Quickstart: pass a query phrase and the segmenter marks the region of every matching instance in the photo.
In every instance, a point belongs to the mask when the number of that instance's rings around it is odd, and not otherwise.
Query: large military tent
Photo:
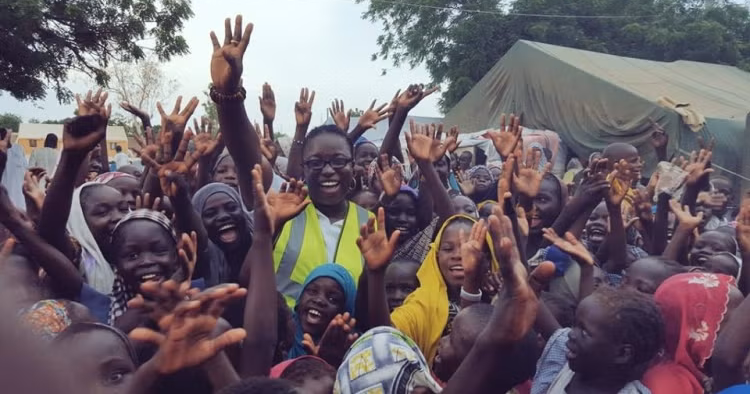
[[[746,119],[750,104],[750,74],[733,67],[688,61],[658,62],[610,55],[520,40],[497,63],[445,117],[445,125],[459,125],[463,131],[474,131],[497,127],[501,113],[522,114],[522,124],[527,127],[556,131],[573,152],[583,157],[616,141],[628,142],[637,146],[647,163],[645,174],[649,174],[655,164],[653,149],[650,145],[649,118],[662,123],[670,136],[670,154],[677,149],[689,152],[697,147],[697,136],[716,137],[717,146],[714,152],[714,164],[735,173],[750,175],[750,134],[746,134]],[[679,113],[656,103],[665,96],[682,108],[705,116],[705,126],[695,133]]]

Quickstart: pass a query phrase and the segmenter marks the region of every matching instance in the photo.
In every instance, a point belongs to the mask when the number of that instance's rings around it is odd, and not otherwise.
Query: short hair
[[[282,379],[274,379],[263,377],[255,377],[247,379],[241,381],[226,387],[217,392],[220,394],[297,394],[297,391],[291,383]]]
[[[330,377],[334,382],[336,379],[336,370],[330,365],[321,359],[309,357],[305,358],[302,358],[293,362],[281,373],[280,378],[288,381],[297,386],[303,385],[307,379],[320,379],[326,377]]]
[[[120,152],[122,151],[122,147],[119,145],[115,145],[115,150],[116,152]]]
[[[53,148],[57,148],[58,142],[58,137],[53,133],[48,133],[45,139],[44,143],[44,147]]]
[[[353,159],[354,155],[354,148],[352,143],[347,134],[341,129],[335,125],[323,125],[313,129],[313,130],[308,133],[303,142],[302,147],[303,157],[307,147],[313,139],[325,134],[332,134],[341,137],[346,141],[349,146],[350,150],[350,154]]]
[[[645,258],[656,260],[659,263],[661,268],[662,268],[663,276],[657,279],[657,283],[660,284],[669,278],[675,275],[688,272],[688,268],[685,266],[674,260],[668,259],[661,256],[649,256]]]
[[[605,309],[610,317],[611,326],[608,331],[614,341],[630,344],[633,348],[633,363],[638,366],[647,363],[659,354],[664,345],[665,339],[665,329],[661,312],[652,297],[632,289],[617,289],[607,286],[601,286],[592,294],[605,304]]]
[[[575,320],[575,315],[577,307],[577,302],[569,296],[554,292],[542,292],[540,297],[549,311],[555,318],[562,327],[573,327]]]

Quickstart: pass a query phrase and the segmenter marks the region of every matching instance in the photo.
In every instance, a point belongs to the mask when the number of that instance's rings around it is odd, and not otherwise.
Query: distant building
[[[19,128],[19,133],[15,142],[23,147],[25,155],[28,157],[33,149],[39,147],[43,147],[47,134],[52,133],[58,136],[60,149],[62,149],[63,140],[62,135],[63,125],[59,124],[42,124],[22,123]],[[129,141],[126,135],[124,127],[120,126],[107,126],[107,150],[108,158],[113,158],[116,153],[114,149],[116,145],[120,145],[124,152],[128,152],[129,146]]]

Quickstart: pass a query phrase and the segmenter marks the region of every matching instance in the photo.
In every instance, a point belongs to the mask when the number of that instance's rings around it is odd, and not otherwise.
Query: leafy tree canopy
[[[188,0],[0,0],[0,56],[0,91],[6,91],[19,100],[35,100],[45,98],[47,88],[54,88],[59,102],[69,102],[72,97],[71,91],[63,86],[70,70],[76,70],[94,77],[100,86],[106,86],[109,76],[105,69],[112,60],[130,61],[145,58],[147,49],[153,51],[160,60],[167,60],[172,56],[188,53],[188,46],[184,38],[179,34],[185,21],[194,15]],[[145,39],[150,49],[138,42]]]
[[[19,127],[22,122],[22,118],[20,116],[10,113],[4,113],[0,115],[0,128],[7,128],[11,129],[16,133],[19,131]]]
[[[750,15],[746,7],[727,0],[515,0],[508,2],[501,0],[427,0],[391,1],[371,0],[363,18],[384,23],[384,32],[377,39],[379,50],[372,59],[390,59],[395,66],[425,64],[433,83],[444,84],[440,105],[444,113],[457,103],[486,73],[518,39],[522,39],[625,56],[661,61],[688,60],[733,65],[750,71]],[[544,15],[600,16],[596,18],[549,17]]]

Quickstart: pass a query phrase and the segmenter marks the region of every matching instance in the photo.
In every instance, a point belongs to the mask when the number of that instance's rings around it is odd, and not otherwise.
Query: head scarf
[[[308,354],[302,345],[302,341],[304,333],[299,318],[296,308],[306,287],[315,280],[324,277],[330,278],[337,282],[341,288],[345,297],[344,312],[348,312],[350,315],[354,315],[355,310],[356,292],[356,285],[355,281],[351,275],[343,266],[333,263],[325,263],[315,268],[307,277],[303,285],[295,304],[294,319],[296,327],[295,336],[295,341],[288,355],[290,359],[299,357]],[[316,343],[321,338],[312,338]]]
[[[109,294],[112,289],[115,277],[114,270],[104,256],[88,226],[83,211],[81,203],[81,194],[84,189],[93,186],[102,186],[101,184],[93,182],[87,182],[74,190],[70,213],[66,227],[69,234],[80,244],[82,249],[79,269],[85,277],[88,284],[97,291],[104,294]]]
[[[470,178],[477,174],[478,172],[483,171],[484,171],[489,174],[492,179],[492,174],[488,167],[484,165],[476,165],[468,170],[467,173]]]
[[[707,273],[686,273],[670,277],[659,286],[654,296],[664,318],[666,339],[665,349],[672,362],[690,371],[691,376],[699,386],[704,386],[708,378],[702,371],[706,360],[711,357],[719,329],[727,311],[730,288],[736,283],[731,276]]]
[[[377,147],[375,144],[364,137],[359,137],[355,142],[353,145],[353,146],[355,150],[360,146],[366,144],[371,144],[377,148]]]
[[[488,200],[493,200],[497,198],[497,186],[494,182],[482,195],[478,195],[476,191],[472,196],[467,196],[476,204]],[[467,174],[470,179],[477,175],[482,171],[486,172],[490,179],[494,181],[494,178],[489,168],[483,165],[478,165],[468,169]]]
[[[399,331],[390,327],[376,327],[363,334],[351,347],[338,370],[333,392],[337,394],[348,394],[370,392],[374,392],[386,394],[406,394],[411,393],[418,387],[424,387],[435,393],[440,393],[442,390],[439,384],[432,378],[427,361],[417,345],[410,338]]]
[[[114,324],[115,320],[127,311],[127,302],[136,296],[138,290],[129,288],[124,279],[115,268],[115,278],[110,296],[111,302],[108,320],[109,324]],[[139,209],[129,213],[118,222],[112,232],[112,241],[118,231],[125,223],[137,220],[147,220],[157,224],[170,235],[176,246],[178,239],[174,228],[171,222],[163,213],[147,209]]]
[[[543,171],[548,161],[548,160],[545,154],[545,148],[541,143],[537,142],[534,142],[530,143],[527,149],[527,152],[534,151],[532,150],[537,149],[541,152],[538,170],[539,171]]]
[[[492,173],[491,169],[499,169],[501,172],[502,174],[503,168],[503,162],[498,160],[499,161],[492,161],[488,163],[487,162],[487,167],[490,171],[490,173]],[[499,179],[495,179],[493,180],[497,180]]]
[[[65,304],[63,300],[50,300],[41,300],[20,313],[20,320],[23,326],[31,330],[32,334],[38,337],[48,341],[53,339],[68,327],[72,322]]]
[[[193,195],[192,202],[193,206],[200,216],[209,198],[216,194],[223,193],[227,195],[240,206],[241,206],[245,214],[246,224],[251,230],[252,228],[249,212],[245,208],[243,200],[237,190],[225,184],[217,182],[213,182],[206,185],[201,188]]]
[[[211,170],[211,174],[213,175],[216,171],[221,162],[225,159],[231,155],[229,153],[226,149],[224,152],[219,155],[214,164]]]
[[[402,185],[400,188],[399,193],[403,193],[408,195],[413,198],[416,202],[418,199],[418,192],[409,186],[407,185]]]
[[[121,172],[109,172],[98,175],[92,182],[102,184],[106,184],[115,179],[125,177],[129,177],[134,179],[138,179],[130,174],[125,173]]]
[[[305,359],[314,359],[327,364],[324,360],[315,356],[308,355],[304,355],[293,359],[286,360],[276,365],[271,368],[269,377],[275,379],[281,378],[281,375],[293,364],[298,361]]]
[[[100,330],[108,331],[116,335],[123,343],[126,347],[132,362],[137,366],[139,363],[137,354],[132,343],[126,334],[113,326],[100,323],[88,322],[78,322],[72,324],[55,338],[57,342],[64,341],[66,337],[87,331]]]
[[[440,270],[437,258],[437,254],[445,229],[457,219],[465,219],[475,224],[476,219],[465,215],[455,215],[445,220],[417,274],[420,285],[418,289],[407,297],[402,306],[395,309],[391,315],[391,320],[394,327],[402,331],[414,340],[430,362],[436,355],[438,343],[448,322],[450,305],[447,286]],[[492,259],[490,269],[494,272],[498,272],[499,266],[489,233],[486,240],[491,252]]]

